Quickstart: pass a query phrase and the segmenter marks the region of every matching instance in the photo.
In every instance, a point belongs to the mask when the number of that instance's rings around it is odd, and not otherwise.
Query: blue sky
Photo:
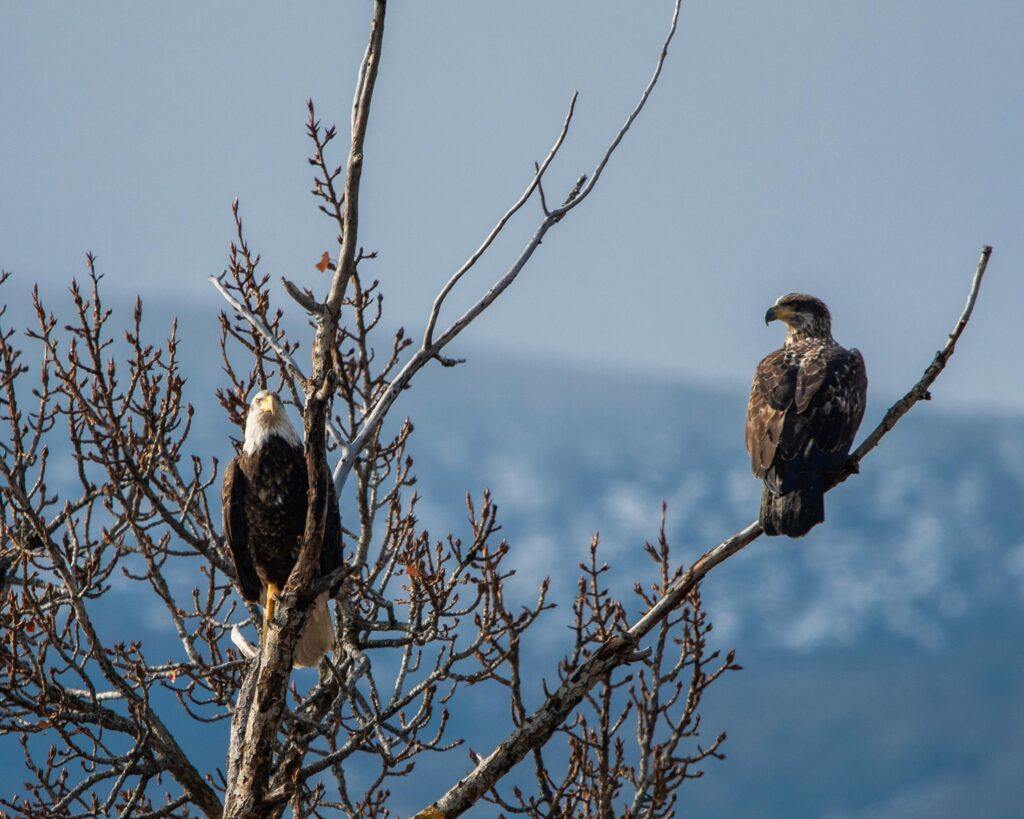
[[[916,380],[958,315],[982,243],[996,246],[987,284],[961,348],[933,391],[936,405],[917,407],[855,481],[829,499],[830,524],[799,544],[761,543],[724,569],[707,591],[719,634],[749,665],[719,702],[735,767],[711,773],[709,791],[743,798],[788,791],[818,807],[836,782],[860,793],[835,808],[834,817],[909,815],[915,798],[926,815],[963,813],[949,792],[1007,800],[1020,752],[1019,662],[1002,648],[1019,621],[1024,544],[1019,541],[1020,422],[935,421],[940,409],[984,409],[1024,416],[1024,231],[1024,4],[1017,2],[720,2],[687,2],[661,84],[592,198],[552,232],[521,279],[451,350],[470,364],[427,374],[395,409],[418,420],[416,446],[449,471],[422,511],[437,532],[459,515],[464,489],[491,486],[503,508],[526,583],[554,548],[582,549],[595,528],[623,560],[652,529],[661,498],[669,498],[678,544],[691,551],[711,544],[753,518],[757,488],[742,450],[742,396],[756,361],[781,341],[781,330],[762,325],[764,310],[780,293],[806,289],[830,302],[839,340],[864,350],[871,379],[870,425],[891,395]],[[313,96],[323,120],[347,124],[353,80],[365,43],[369,3],[304,3],[300,14],[271,3],[162,4],[5,4],[0,22],[0,266],[16,273],[15,296],[34,280],[56,295],[96,252],[111,295],[145,295],[204,327],[195,344],[207,344],[222,301],[205,279],[225,266],[235,196],[266,268],[312,287],[323,281],[312,265],[333,243],[333,228],[314,208],[304,132],[305,100]],[[418,331],[436,292],[520,191],[557,132],[571,92],[581,92],[573,131],[547,185],[552,198],[591,168],[647,81],[671,11],[670,2],[420,2],[392,3],[364,173],[361,244],[381,253],[370,273],[382,280],[390,320]],[[452,300],[452,310],[478,295],[504,270],[537,221],[528,208]],[[666,382],[694,380],[727,387],[706,407],[697,391],[649,382],[651,373]],[[765,751],[799,726],[789,744],[817,769]],[[952,743],[933,715],[966,709]],[[857,640],[875,651],[882,635],[894,658],[862,662]],[[207,400],[216,375],[212,361],[191,383]],[[836,749],[835,713],[861,731]],[[550,360],[556,367],[500,366],[510,357]],[[576,514],[565,519],[559,498],[568,495]],[[928,770],[927,756],[957,757]],[[768,674],[769,654],[788,668]],[[793,681],[816,688],[813,703]],[[865,528],[863,509],[882,522]]]
[[[649,372],[667,379],[694,378],[743,389],[757,360],[781,339],[759,322],[766,306],[782,292],[807,289],[830,302],[838,340],[863,349],[875,395],[887,396],[914,381],[958,314],[981,244],[997,249],[975,323],[935,396],[949,406],[1024,412],[1022,233],[1024,114],[1024,5],[1014,2],[928,2],[685,3],[675,47],[655,96],[592,198],[551,234],[522,279],[460,343],[460,356],[482,347],[602,370]],[[221,306],[205,277],[223,269],[230,232],[230,202],[236,195],[268,270],[316,286],[314,263],[332,243],[332,228],[314,209],[303,124],[305,98],[314,97],[323,120],[347,123],[353,77],[364,46],[368,3],[304,4],[301,15],[267,3],[164,5],[122,3],[6,5],[0,33],[0,116],[4,122],[0,174],[0,266],[55,291],[81,270],[84,251],[96,252],[113,290],[186,299],[185,311],[204,321]],[[577,121],[548,186],[552,198],[592,166],[648,77],[669,17],[670,3],[581,2],[492,4],[465,2],[392,4],[366,162],[361,243],[381,253],[372,273],[382,280],[393,322],[421,328],[431,297],[512,201],[556,133],[569,96],[580,90]],[[536,209],[521,216],[489,262],[476,269],[453,308],[479,294],[506,266],[536,221]]]

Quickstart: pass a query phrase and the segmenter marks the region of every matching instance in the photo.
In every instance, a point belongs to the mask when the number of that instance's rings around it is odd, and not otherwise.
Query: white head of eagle
[[[285,407],[276,393],[264,390],[256,394],[251,401],[245,427],[243,450],[247,455],[252,455],[263,446],[269,437],[276,435],[281,437],[291,445],[301,448],[302,444],[298,434],[288,417]]]

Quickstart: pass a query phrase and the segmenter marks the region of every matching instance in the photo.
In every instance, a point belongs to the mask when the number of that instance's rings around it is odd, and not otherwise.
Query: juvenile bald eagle
[[[824,520],[824,492],[847,460],[852,441],[862,419],[866,402],[867,380],[864,359],[857,349],[845,349],[832,338],[830,311],[821,300],[805,294],[794,293],[780,297],[765,315],[765,323],[778,319],[789,325],[784,346],[764,358],[756,369],[748,403],[745,440],[754,475],[763,480],[759,520],[766,534],[799,537]]]
[[[225,537],[235,563],[238,585],[244,599],[264,605],[264,619],[261,643],[265,643],[268,622],[273,618],[276,600],[297,559],[305,524],[308,483],[302,444],[278,396],[274,392],[262,391],[252,399],[246,421],[243,449],[226,467],[222,489],[222,506]],[[334,632],[325,592],[315,601],[295,649],[295,666],[312,667],[334,646]],[[333,484],[328,480],[330,486],[324,536],[319,565],[320,576],[341,565],[340,519]]]

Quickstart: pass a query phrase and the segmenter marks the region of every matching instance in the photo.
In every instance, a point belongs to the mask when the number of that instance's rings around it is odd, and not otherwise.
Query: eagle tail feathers
[[[327,592],[317,598],[309,612],[303,631],[296,645],[294,663],[296,667],[311,668],[317,667],[324,656],[334,648],[335,641],[334,628],[329,606]]]
[[[824,489],[821,481],[816,481],[809,486],[796,489],[783,495],[773,494],[767,487],[763,487],[762,492],[759,520],[766,535],[771,536],[784,535],[795,538],[804,536],[816,525],[824,521]]]

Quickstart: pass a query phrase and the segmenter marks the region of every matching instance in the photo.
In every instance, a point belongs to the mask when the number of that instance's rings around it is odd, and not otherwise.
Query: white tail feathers
[[[334,648],[335,641],[333,624],[328,603],[328,595],[325,593],[317,598],[309,612],[303,631],[296,646],[294,660],[295,666],[308,668],[317,667],[321,659]]]

